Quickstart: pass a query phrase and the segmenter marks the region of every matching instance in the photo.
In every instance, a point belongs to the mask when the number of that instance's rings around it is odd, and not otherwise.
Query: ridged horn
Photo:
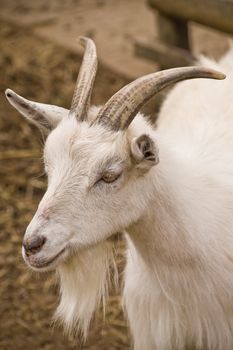
[[[81,44],[85,47],[85,50],[81,66],[76,83],[69,115],[75,115],[78,121],[82,121],[86,118],[87,112],[90,106],[90,99],[91,95],[97,70],[97,57],[96,48],[95,44],[92,39],[84,37],[79,38]]]
[[[198,67],[194,67],[174,68],[150,74],[139,78],[125,86],[112,96],[99,112],[93,124],[99,123],[115,131],[127,129],[130,124],[140,109],[150,98],[163,89],[176,82],[188,79],[199,78],[224,79],[226,77],[223,73],[210,69],[202,67]]]

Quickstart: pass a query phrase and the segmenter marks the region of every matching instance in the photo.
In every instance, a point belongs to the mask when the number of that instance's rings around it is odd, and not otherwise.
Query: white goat
[[[106,287],[112,255],[111,244],[108,239],[115,232],[126,230],[128,247],[124,294],[124,301],[136,350],[169,350],[190,348],[212,350],[233,350],[233,88],[233,53],[231,52],[217,64],[207,60],[201,63],[230,73],[224,82],[198,80],[180,83],[169,94],[163,105],[156,131],[138,111],[149,98],[171,83],[190,78],[224,78],[223,74],[206,68],[194,67],[173,69],[149,75],[138,79],[117,92],[102,108],[88,108],[97,66],[95,45],[90,39],[82,38],[86,48],[70,111],[62,108],[32,102],[23,98],[10,90],[5,91],[9,102],[28,119],[48,134],[44,151],[45,168],[48,175],[48,188],[26,232],[23,244],[23,257],[28,265],[39,272],[56,267],[60,275],[61,299],[57,314],[65,323],[67,329],[78,328],[86,335],[93,312],[107,291]]]

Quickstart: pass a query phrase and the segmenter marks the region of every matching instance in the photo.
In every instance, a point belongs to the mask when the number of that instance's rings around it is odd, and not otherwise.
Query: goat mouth
[[[54,256],[49,260],[44,260],[30,261],[30,259],[27,259],[29,264],[32,268],[39,269],[43,269],[49,267],[54,263],[65,253],[66,249],[66,247],[59,252],[59,253]]]

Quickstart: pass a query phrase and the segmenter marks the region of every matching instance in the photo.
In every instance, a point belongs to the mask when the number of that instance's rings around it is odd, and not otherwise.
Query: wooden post
[[[184,20],[173,17],[168,16],[158,12],[157,17],[158,38],[161,43],[167,44],[172,46],[176,46],[180,48],[186,49],[190,49],[189,43],[188,32],[188,26],[186,21]]]
[[[164,15],[173,17],[181,19],[187,21],[193,21],[213,28],[222,31],[233,34],[233,0],[147,0],[150,6]]]
[[[188,22],[191,21],[199,23],[218,30],[233,34],[233,0],[147,0],[148,4],[156,11],[157,18],[158,40],[149,42],[145,40],[138,39],[135,45],[136,52],[139,56],[148,58],[154,60],[159,63],[161,67],[165,68],[183,65],[188,65],[195,61],[195,58],[190,51],[188,27]]]
[[[196,59],[189,51],[178,47],[165,44],[159,41],[149,41],[143,38],[138,38],[135,43],[135,52],[137,56],[145,58],[159,63],[161,68],[168,68],[193,65]]]

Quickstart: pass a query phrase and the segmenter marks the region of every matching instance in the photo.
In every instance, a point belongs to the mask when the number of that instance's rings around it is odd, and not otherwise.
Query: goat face
[[[10,103],[30,121],[38,126],[47,136],[44,153],[45,166],[48,177],[48,188],[26,232],[23,244],[23,256],[26,262],[33,268],[41,271],[56,267],[61,262],[77,250],[93,245],[109,237],[116,232],[121,230],[139,218],[143,212],[152,194],[150,182],[147,181],[148,170],[158,162],[158,152],[154,142],[150,136],[145,134],[140,135],[139,130],[134,136],[128,127],[137,114],[140,107],[153,95],[170,84],[183,79],[203,77],[220,79],[225,78],[223,74],[204,68],[192,67],[174,69],[151,74],[138,79],[120,90],[94,115],[90,115],[89,103],[97,67],[97,59],[95,46],[92,40],[85,38],[80,39],[85,45],[84,59],[79,74],[70,111],[63,108],[32,102],[23,98],[10,90],[6,90],[6,95]]]
[[[95,107],[91,108],[88,116],[89,122],[78,122],[75,117],[68,117],[68,111],[59,107],[54,107],[33,103],[33,109],[36,105],[44,109],[42,118],[33,119],[35,114],[29,102],[10,90],[6,90],[9,101],[20,111],[21,99],[27,104],[27,112],[22,113],[31,121],[48,134],[44,149],[44,160],[45,168],[48,178],[48,188],[40,203],[37,211],[27,229],[24,238],[22,251],[25,262],[32,268],[39,271],[45,271],[56,267],[76,251],[95,244],[107,238],[126,227],[139,216],[145,206],[146,193],[145,188],[150,191],[145,184],[146,179],[144,175],[150,168],[158,162],[157,148],[151,138],[147,135],[132,138],[130,132],[114,132],[98,124],[90,126],[90,120],[94,120],[99,109]]]
[[[45,170],[48,176],[48,188],[40,203],[36,213],[27,229],[24,240],[23,255],[26,262],[32,267],[38,269],[47,269],[55,266],[74,251],[95,244],[122,229],[138,217],[145,205],[142,193],[146,194],[144,183],[145,177],[141,176],[143,169],[149,169],[149,164],[154,165],[157,161],[157,153],[152,140],[147,135],[137,144],[135,139],[130,143],[126,134],[110,132],[99,126],[90,126],[86,123],[77,123],[75,119],[63,121],[51,132],[46,141],[44,151]],[[144,158],[142,151],[140,154],[140,144],[146,151],[145,138],[150,141],[151,150]],[[43,237],[42,241],[38,239],[38,250],[36,245],[37,237]],[[30,250],[30,248],[30,242],[35,243]],[[138,193],[140,193],[140,200],[138,204]],[[141,154],[141,162],[137,161]],[[156,152],[152,158],[152,151]]]

